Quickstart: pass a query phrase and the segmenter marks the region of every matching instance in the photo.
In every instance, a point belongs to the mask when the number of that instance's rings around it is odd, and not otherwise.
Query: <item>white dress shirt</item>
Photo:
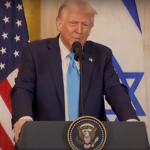
[[[68,107],[67,92],[67,75],[68,67],[70,62],[70,58],[66,56],[70,53],[70,52],[64,45],[61,40],[61,38],[59,38],[59,44],[61,57],[62,63],[63,80],[64,86],[64,92],[65,108],[65,121],[69,121],[69,116]],[[19,118],[22,119],[29,119],[33,120],[32,118],[28,116],[24,116],[24,117]],[[76,60],[75,62],[78,70],[79,70],[79,64]],[[138,121],[135,119],[128,119],[130,120],[126,120],[129,121]]]
[[[67,91],[67,75],[68,67],[70,62],[70,58],[66,56],[71,52],[64,46],[64,45],[61,41],[60,37],[59,39],[60,53],[61,54],[62,64],[63,79],[64,87],[64,93],[65,107],[65,121],[69,121],[69,117],[68,106]],[[79,64],[76,60],[75,62],[78,70],[79,70]]]

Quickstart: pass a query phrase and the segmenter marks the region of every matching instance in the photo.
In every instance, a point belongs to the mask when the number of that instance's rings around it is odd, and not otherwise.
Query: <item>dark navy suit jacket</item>
[[[60,51],[59,44],[59,35],[55,38],[45,39],[43,40],[31,42],[24,47],[22,55],[22,60],[18,76],[15,81],[16,83],[12,90],[11,94],[12,108],[12,125],[20,118],[24,116],[31,116],[36,122],[37,120],[44,121],[53,121],[57,120],[61,121],[65,120],[64,90],[63,83],[62,68]],[[123,85],[119,81],[118,75],[114,69],[112,62],[112,54],[111,50],[107,47],[91,41],[87,41],[83,48],[84,56],[83,66],[84,70],[83,76],[84,80],[84,113],[89,116],[93,116],[101,120],[104,120],[103,112],[104,108],[104,94],[106,99],[118,117],[120,121],[125,121],[128,119],[138,119],[134,109],[131,104],[130,98],[128,94],[128,89]],[[79,116],[81,116],[81,112],[79,112]],[[88,60],[91,58],[93,61]]]

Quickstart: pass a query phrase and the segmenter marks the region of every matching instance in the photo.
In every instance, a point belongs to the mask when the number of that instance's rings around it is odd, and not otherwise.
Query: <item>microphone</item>
[[[84,103],[83,88],[83,64],[84,54],[82,48],[82,46],[80,42],[75,42],[72,44],[72,48],[74,53],[74,59],[79,62],[80,70],[80,93],[81,107],[82,116],[84,116]]]
[[[83,60],[83,56],[84,56],[81,43],[79,42],[74,42],[72,45],[73,51],[75,56],[75,60],[80,62],[81,61]]]

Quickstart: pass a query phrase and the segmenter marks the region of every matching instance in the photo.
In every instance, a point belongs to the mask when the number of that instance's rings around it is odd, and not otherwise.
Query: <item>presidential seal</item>
[[[68,140],[70,147],[74,150],[101,150],[105,144],[106,140],[106,130],[102,122],[95,118],[90,116],[85,116],[81,117],[72,122],[72,123],[69,128],[68,133]]]

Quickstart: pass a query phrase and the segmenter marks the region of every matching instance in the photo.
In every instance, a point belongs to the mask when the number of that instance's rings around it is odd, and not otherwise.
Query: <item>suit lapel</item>
[[[84,101],[86,101],[87,90],[88,90],[89,85],[92,72],[95,61],[95,56],[93,52],[92,51],[92,47],[88,44],[86,44],[83,49],[84,54],[83,67],[83,78],[84,94]]]
[[[56,38],[50,40],[52,41],[49,41],[48,46],[49,50],[48,51],[48,63],[50,70],[51,73],[54,81],[54,83],[56,87],[60,101],[62,107],[65,114],[64,96],[64,90],[63,81],[62,66],[60,51],[59,44],[59,39],[58,41],[59,36]]]

